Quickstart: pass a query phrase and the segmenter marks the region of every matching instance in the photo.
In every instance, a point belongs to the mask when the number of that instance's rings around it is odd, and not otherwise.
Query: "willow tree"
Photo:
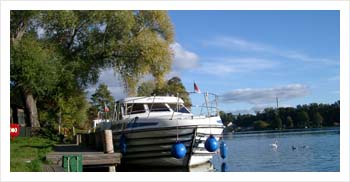
[[[135,95],[137,83],[140,77],[146,74],[152,74],[156,80],[156,87],[159,88],[163,86],[163,78],[166,73],[170,71],[172,59],[172,53],[169,46],[173,41],[174,31],[170,20],[166,11],[11,11],[11,46],[15,45],[20,39],[28,34],[36,35],[36,41],[54,45],[55,49],[55,54],[59,55],[63,59],[57,60],[49,58],[46,61],[50,60],[55,61],[60,65],[61,79],[57,84],[56,95],[60,98],[70,98],[69,93],[75,91],[80,92],[86,88],[89,84],[94,84],[97,82],[101,68],[111,67],[122,76],[129,95]],[[27,105],[28,110],[36,110],[36,104],[34,101]],[[24,66],[23,69],[26,69],[25,65],[17,64],[14,69]],[[16,77],[17,72],[11,72],[11,77]],[[26,47],[28,52],[35,47]],[[35,72],[30,71],[30,74],[35,74]],[[41,86],[46,88],[46,84]]]

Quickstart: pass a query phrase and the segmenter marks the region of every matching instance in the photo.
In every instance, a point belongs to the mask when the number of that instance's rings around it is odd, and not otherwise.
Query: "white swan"
[[[278,143],[276,139],[275,143],[270,144],[270,145],[273,149],[277,149],[278,147],[277,143]]]

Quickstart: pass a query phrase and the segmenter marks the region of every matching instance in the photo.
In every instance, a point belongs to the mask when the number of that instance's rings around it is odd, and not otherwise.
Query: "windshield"
[[[170,111],[170,109],[163,103],[155,103],[151,104],[147,104],[150,111],[150,112],[157,111],[157,112],[162,111]]]
[[[173,111],[183,113],[190,113],[188,109],[182,104],[179,105],[179,109],[177,109],[177,104],[168,104]]]

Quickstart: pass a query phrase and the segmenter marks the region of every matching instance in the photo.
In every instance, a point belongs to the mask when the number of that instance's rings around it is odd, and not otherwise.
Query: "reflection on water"
[[[152,167],[146,166],[148,167],[132,166],[122,166],[116,170],[119,172],[215,172],[216,170],[211,162],[208,162],[203,164],[190,167]]]

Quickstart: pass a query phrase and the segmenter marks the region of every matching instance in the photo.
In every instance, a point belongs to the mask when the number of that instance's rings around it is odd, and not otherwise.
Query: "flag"
[[[109,109],[107,105],[106,104],[105,102],[104,107],[104,112],[109,112]]]
[[[196,84],[195,82],[194,84],[194,92],[197,93],[201,93],[200,89],[199,88]]]

